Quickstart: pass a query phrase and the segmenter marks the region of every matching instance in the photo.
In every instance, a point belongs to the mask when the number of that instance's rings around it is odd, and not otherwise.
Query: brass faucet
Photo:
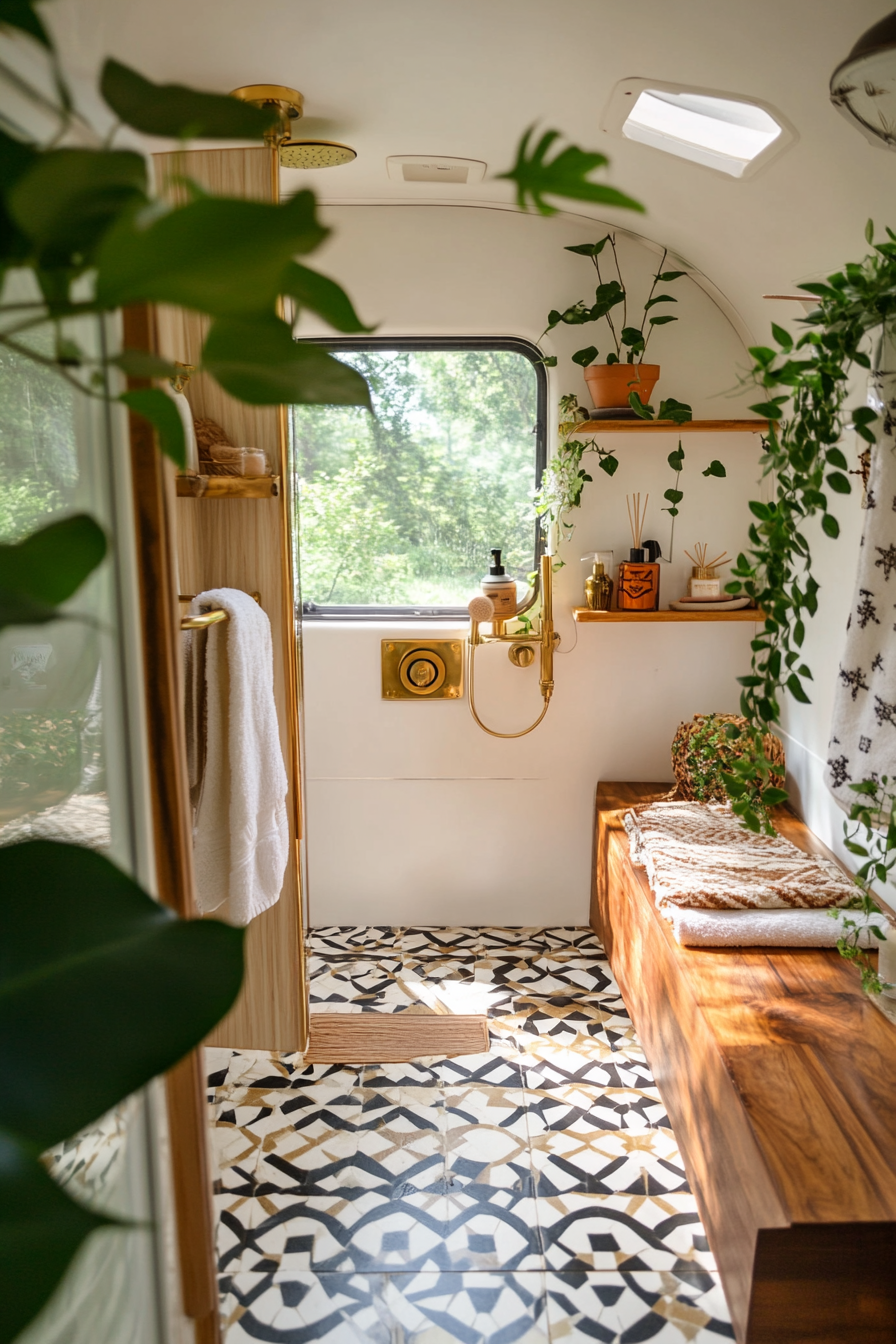
[[[484,595],[473,597],[468,608],[471,620],[468,639],[469,653],[469,685],[471,714],[478,726],[490,735],[500,738],[516,738],[526,735],[540,724],[547,712],[554,687],[553,672],[553,656],[559,637],[554,633],[552,599],[552,556],[542,555],[540,563],[542,610],[539,630],[530,634],[506,633],[506,620],[494,618],[494,607],[490,599]],[[476,647],[488,643],[509,643],[509,659],[516,667],[527,668],[534,660],[534,645],[540,646],[540,677],[539,686],[543,700],[543,708],[535,722],[525,729],[511,733],[498,732],[489,728],[481,721],[475,707],[474,690],[474,663]],[[493,628],[489,634],[482,634],[480,625],[487,622]],[[537,597],[533,594],[532,599],[518,616],[534,605]]]

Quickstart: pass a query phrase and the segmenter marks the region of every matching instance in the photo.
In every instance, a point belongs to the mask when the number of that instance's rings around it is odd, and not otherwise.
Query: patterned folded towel
[[[671,923],[677,943],[691,947],[736,947],[759,946],[795,947],[834,947],[844,932],[841,922],[832,918],[829,911],[813,909],[717,910],[701,910],[667,906],[661,912]],[[874,924],[885,933],[888,927],[887,917],[880,913],[867,917],[867,925],[858,939],[862,948],[878,948],[879,942],[869,928]],[[858,912],[849,912],[859,923],[866,918]]]
[[[626,813],[625,826],[630,838],[632,861],[644,865],[658,907],[672,906],[720,910],[750,910],[798,908],[825,909],[844,905],[857,893],[854,884],[831,861],[804,853],[781,836],[765,836],[746,831],[727,805],[692,802],[669,802],[644,805]]]

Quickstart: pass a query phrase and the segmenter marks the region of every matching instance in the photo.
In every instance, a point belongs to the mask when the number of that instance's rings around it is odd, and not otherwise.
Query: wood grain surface
[[[183,724],[183,693],[171,508],[164,463],[156,447],[152,428],[145,419],[129,414],[129,425],[134,531],[140,590],[140,624],[144,669],[144,695],[157,897],[185,919],[197,916],[193,894],[192,836]],[[166,1099],[170,1136],[170,1171],[176,1218],[181,1301],[185,1315],[194,1320],[198,1344],[218,1344],[220,1333],[215,1257],[215,1230],[212,1203],[203,1053],[201,1048],[192,1051],[166,1076]],[[124,346],[129,349],[149,351],[155,347],[150,310],[141,305],[123,311]],[[147,386],[139,380],[128,379],[131,387]]]
[[[896,1339],[896,1123],[896,1031],[863,995],[857,972],[832,949],[696,949],[680,947],[655,907],[643,869],[632,865],[622,819],[626,807],[667,795],[668,785],[625,783],[598,786],[592,926],[603,940],[668,1111],[719,1267],[741,1344],[892,1344]],[[779,830],[806,852],[829,853],[790,810],[781,809],[775,817]]]
[[[468,1054],[485,1053],[488,1049],[487,1017],[478,1015],[393,1013],[315,1013],[311,1013],[309,1047],[304,1057],[306,1063],[376,1063],[409,1062],[428,1056],[451,1057]]]
[[[291,592],[287,591],[285,568],[287,491],[275,498],[178,498],[175,502],[179,592],[196,593],[223,585],[261,594],[261,605],[270,619],[274,652],[274,686],[283,755],[289,779],[288,807],[295,818],[296,843],[292,848],[279,902],[250,923],[246,939],[246,974],[242,992],[233,1009],[211,1034],[205,1044],[250,1049],[301,1051],[306,1043],[307,1021],[299,866],[300,817],[296,713],[290,711],[296,654]],[[214,193],[271,200],[273,175],[271,151],[261,147],[153,155],[155,167],[163,185],[171,172],[190,177]],[[282,474],[285,445],[283,418],[278,407],[253,407],[229,397],[207,374],[194,375],[185,391],[194,415],[211,417],[225,429],[233,445],[263,447],[276,475]],[[156,314],[160,353],[185,363],[198,364],[208,320],[185,310],[160,307]]]
[[[600,624],[624,622],[638,623],[665,622],[764,622],[766,616],[756,609],[746,608],[730,611],[713,611],[707,603],[707,609],[683,611],[664,609],[656,611],[638,611],[614,609],[607,611],[599,611],[581,607],[573,609],[573,618],[577,623]]]
[[[576,433],[655,433],[673,434],[698,432],[729,433],[733,432],[764,433],[768,431],[769,421],[762,419],[746,419],[704,420],[688,421],[681,424],[666,420],[604,419],[582,421],[576,425]]]

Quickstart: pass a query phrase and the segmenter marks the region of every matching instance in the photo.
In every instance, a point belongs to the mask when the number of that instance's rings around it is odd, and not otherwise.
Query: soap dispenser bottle
[[[609,611],[613,585],[612,581],[606,573],[603,561],[595,560],[592,575],[587,578],[585,584],[585,594],[587,607],[591,610],[600,611]]]
[[[484,595],[490,598],[494,605],[495,612],[494,621],[505,621],[516,615],[517,603],[516,583],[506,572],[501,560],[501,548],[491,548],[492,562],[488,572],[481,581],[481,590]]]

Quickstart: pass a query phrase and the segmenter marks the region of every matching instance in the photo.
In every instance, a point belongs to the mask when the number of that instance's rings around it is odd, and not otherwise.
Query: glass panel
[[[487,567],[490,547],[502,547],[504,565],[523,591],[535,566],[534,490],[537,482],[538,377],[534,365],[525,355],[509,349],[336,349],[333,353],[362,372],[371,387],[375,415],[356,408],[306,406],[291,408],[291,442],[298,482],[300,577],[304,607],[416,605],[463,608]]]
[[[120,559],[114,552],[66,606],[67,618],[37,627],[16,627],[0,631],[0,846],[40,837],[99,848],[129,871],[136,871],[132,765],[120,609]],[[159,1270],[153,1233],[154,1205],[148,1136],[151,1116],[145,1095],[130,1098],[46,1155],[51,1172],[80,1200],[144,1226],[127,1231],[103,1231],[89,1238],[56,1298],[20,1338],[25,1344],[153,1344],[159,1337]],[[5,349],[0,349],[0,542],[16,541],[55,518],[83,510],[95,517],[115,540],[115,475],[126,455],[123,414],[113,421],[105,401],[79,393],[53,371]],[[99,350],[104,331],[91,319],[72,325],[70,333],[87,352]],[[51,353],[51,332],[28,337],[35,350]],[[113,446],[112,425],[122,432]]]

